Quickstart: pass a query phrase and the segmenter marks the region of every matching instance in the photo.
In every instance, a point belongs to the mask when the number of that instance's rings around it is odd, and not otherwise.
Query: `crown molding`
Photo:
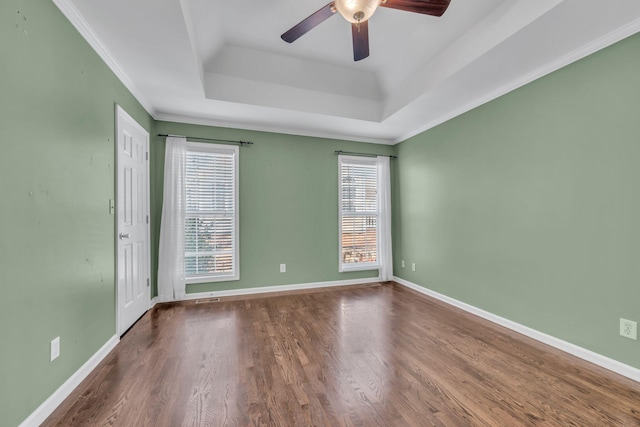
[[[115,59],[107,47],[89,25],[72,2],[69,0],[51,0],[76,29],[85,40],[136,99],[151,116],[154,116],[154,109],[151,104],[142,93],[138,90],[133,82]]]
[[[640,32],[640,19],[636,19],[628,24],[621,27],[554,60],[549,62],[538,68],[504,85],[482,97],[476,99],[465,105],[426,124],[415,129],[401,137],[396,139],[392,144],[397,144],[428,130],[502,96],[536,80],[573,63],[639,32]]]
[[[394,145],[394,139],[376,138],[326,131],[316,131],[301,129],[297,129],[286,126],[256,124],[248,122],[239,122],[226,120],[178,115],[165,113],[156,113],[153,118],[158,121],[172,122],[197,125],[212,126],[224,128],[285,134],[299,136],[322,138],[387,145]]]
[[[518,77],[490,92],[469,102],[464,105],[412,130],[397,138],[380,138],[335,132],[328,130],[311,130],[282,125],[261,124],[248,122],[163,113],[158,112],[136,86],[97,35],[82,16],[71,0],[51,0],[53,2],[122,83],[132,94],[148,113],[156,120],[257,131],[364,142],[388,145],[395,145],[491,101],[607,47],[640,31],[640,19],[635,20],[561,57],[549,62],[522,76]]]

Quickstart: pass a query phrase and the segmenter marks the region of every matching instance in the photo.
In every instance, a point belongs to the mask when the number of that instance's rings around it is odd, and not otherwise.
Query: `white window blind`
[[[185,274],[187,283],[197,283],[239,279],[238,259],[237,192],[238,156],[238,147],[196,143],[189,142],[187,146],[185,173]]]
[[[368,158],[345,156],[340,156],[339,163],[339,198],[340,216],[339,220],[340,230],[340,271],[375,269],[379,267],[378,252],[378,235],[379,215],[377,158]]]

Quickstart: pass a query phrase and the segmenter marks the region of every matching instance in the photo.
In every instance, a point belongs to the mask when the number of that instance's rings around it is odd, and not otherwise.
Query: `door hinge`
[[[145,155],[147,162],[149,159],[149,152],[146,152]]]
[[[149,215],[147,215],[146,218],[146,224],[149,224]]]
[[[147,278],[147,287],[150,287],[150,278]]]

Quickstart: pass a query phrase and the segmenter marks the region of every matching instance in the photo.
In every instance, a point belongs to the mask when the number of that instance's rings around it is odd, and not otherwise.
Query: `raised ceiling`
[[[338,13],[290,45],[281,40],[279,35],[326,4],[328,0],[53,0],[155,119],[394,144],[449,119],[640,30],[640,0],[618,0],[608,3],[592,0],[453,0],[444,16],[439,18],[380,7],[369,22],[370,57],[358,62],[353,61],[350,26]]]

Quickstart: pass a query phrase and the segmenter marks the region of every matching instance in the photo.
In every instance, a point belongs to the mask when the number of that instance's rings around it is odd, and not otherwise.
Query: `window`
[[[238,147],[187,142],[185,170],[185,217],[184,230],[186,283],[196,283],[235,280],[239,280],[238,255]]]
[[[339,156],[339,204],[340,216],[339,220],[340,230],[340,271],[367,270],[379,268],[378,229],[380,218],[378,198],[378,171],[376,158],[369,158],[345,156]]]

